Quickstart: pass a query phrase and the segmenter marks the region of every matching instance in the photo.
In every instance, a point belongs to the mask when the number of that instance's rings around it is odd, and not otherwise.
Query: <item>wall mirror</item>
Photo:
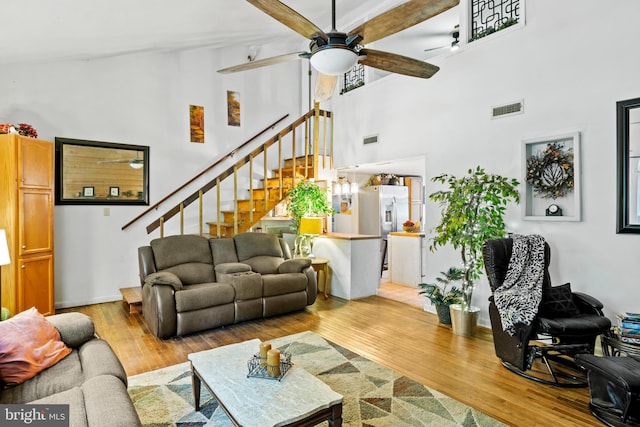
[[[636,98],[617,102],[617,233],[640,233],[640,98]]]
[[[55,137],[56,150],[55,169],[56,177],[55,196],[57,205],[66,204],[82,204],[97,205],[108,204],[131,205],[149,205],[149,146],[143,146]]]

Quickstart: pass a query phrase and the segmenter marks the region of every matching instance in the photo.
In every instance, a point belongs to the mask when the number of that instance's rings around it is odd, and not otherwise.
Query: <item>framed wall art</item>
[[[580,176],[580,132],[575,132],[548,137],[529,139],[523,141],[523,177],[522,183],[523,219],[528,220],[555,221],[581,221]]]

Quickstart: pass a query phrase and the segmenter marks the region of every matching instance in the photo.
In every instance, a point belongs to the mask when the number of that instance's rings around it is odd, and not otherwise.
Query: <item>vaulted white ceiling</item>
[[[294,43],[301,42],[300,49],[305,49],[305,39],[243,0],[111,0],[107,1],[85,0],[2,0],[3,23],[0,27],[0,64],[80,59],[87,60],[143,52],[161,52],[200,48],[216,48],[232,46],[256,47],[275,40]],[[376,49],[387,50],[425,60],[430,55],[423,50],[451,43],[450,33],[459,21],[457,7],[420,25],[377,42]],[[337,30],[347,31],[359,23],[403,2],[402,0],[336,0]],[[326,31],[331,28],[331,0],[282,0],[289,6]]]

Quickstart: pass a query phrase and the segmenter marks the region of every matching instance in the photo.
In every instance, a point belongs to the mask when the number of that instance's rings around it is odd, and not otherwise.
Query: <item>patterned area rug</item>
[[[291,354],[293,363],[303,368],[326,383],[335,391],[343,395],[343,425],[369,427],[436,426],[503,426],[505,425],[461,403],[395,372],[332,343],[312,332],[305,332],[273,340],[271,345]],[[203,386],[201,411],[195,413],[194,408],[189,362],[129,377],[129,392],[144,426],[208,426],[225,427],[233,425],[223,411]],[[262,379],[250,379],[257,381],[266,381]]]

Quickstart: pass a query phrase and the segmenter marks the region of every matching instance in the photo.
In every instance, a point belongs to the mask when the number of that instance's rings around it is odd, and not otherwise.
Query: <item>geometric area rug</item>
[[[301,367],[324,382],[343,397],[343,425],[351,427],[462,426],[492,427],[505,425],[482,413],[449,397],[328,341],[317,334],[308,331],[272,340],[272,347],[291,353],[292,363]],[[189,362],[187,362],[130,377],[128,390],[143,424],[150,427],[161,426],[175,426],[179,427],[208,426],[225,427],[233,425],[205,387],[202,387],[201,410],[196,413],[194,406]],[[252,381],[265,381],[258,378],[251,378]]]

